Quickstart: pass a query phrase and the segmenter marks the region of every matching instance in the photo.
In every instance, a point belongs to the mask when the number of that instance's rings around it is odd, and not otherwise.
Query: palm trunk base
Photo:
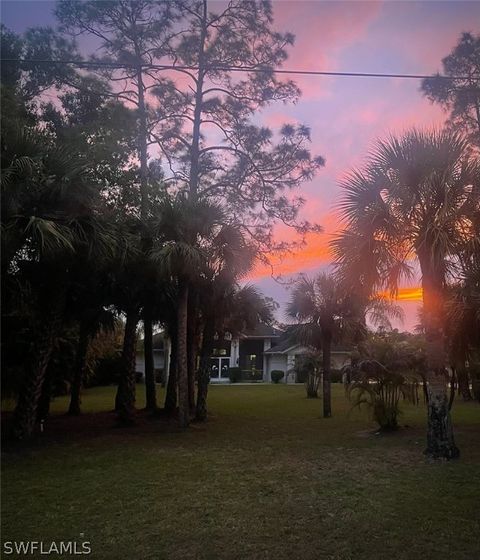
[[[458,458],[461,453],[455,444],[452,425],[446,392],[438,392],[429,390],[428,415],[427,447],[424,452],[426,456],[435,459],[444,459],[448,460]]]
[[[195,422],[205,422],[207,419],[207,399],[209,379],[209,374],[208,370],[199,372],[198,387],[197,396],[197,400],[195,412]]]

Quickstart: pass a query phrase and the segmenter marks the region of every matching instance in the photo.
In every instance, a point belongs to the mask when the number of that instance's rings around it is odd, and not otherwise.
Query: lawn
[[[406,406],[400,432],[387,436],[377,436],[365,413],[351,412],[340,385],[334,388],[333,419],[320,419],[321,400],[306,400],[302,386],[256,385],[250,386],[212,386],[210,392],[211,420],[205,425],[194,425],[182,434],[162,420],[143,419],[136,428],[121,429],[113,427],[113,414],[106,413],[113,405],[113,387],[87,390],[82,403],[89,414],[78,420],[61,415],[66,409],[66,399],[60,398],[53,403],[53,415],[39,441],[21,449],[8,449],[3,456],[2,540],[89,540],[93,551],[90,557],[103,560],[222,559],[337,559],[450,559],[480,559],[480,405],[456,401],[453,412],[461,460],[449,463],[428,464],[423,457],[425,408]]]

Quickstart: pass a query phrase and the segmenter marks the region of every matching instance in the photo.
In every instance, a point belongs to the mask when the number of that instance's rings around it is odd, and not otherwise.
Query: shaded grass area
[[[3,540],[90,540],[94,559],[339,559],[480,559],[480,405],[457,401],[453,408],[457,442],[463,454],[459,462],[428,464],[423,457],[425,407],[405,406],[401,431],[387,436],[374,436],[375,427],[363,413],[351,412],[341,386],[334,386],[333,419],[320,419],[321,401],[305,399],[303,386],[257,385],[249,386],[212,386],[208,397],[212,415],[207,425],[195,425],[181,434],[164,421],[143,419],[136,428],[117,429],[110,413],[90,415],[113,408],[114,388],[99,388],[86,391],[82,402],[86,414],[80,421],[59,415],[67,409],[66,399],[60,398],[53,403],[54,417],[39,440],[27,448],[6,451],[3,458]],[[139,388],[139,407],[143,406],[143,388]],[[81,424],[88,429],[75,431]]]

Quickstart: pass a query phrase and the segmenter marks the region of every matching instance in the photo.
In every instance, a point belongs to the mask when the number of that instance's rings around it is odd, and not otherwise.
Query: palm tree
[[[455,368],[455,374],[457,379],[459,392],[465,400],[471,400],[472,396],[470,391],[469,372],[465,366],[466,362],[472,362],[476,353],[480,348],[480,266],[474,262],[468,270],[466,270],[461,281],[450,288],[446,306],[446,313],[448,320],[448,330],[449,346],[452,368]]]
[[[472,209],[478,205],[480,170],[479,162],[470,155],[467,141],[457,134],[449,131],[424,131],[412,130],[399,138],[391,137],[386,141],[378,141],[363,170],[354,170],[342,184],[345,193],[340,206],[345,222],[345,229],[333,243],[338,269],[345,281],[366,292],[387,289],[395,293],[403,277],[412,275],[412,263],[417,260],[421,270],[427,352],[428,429],[426,454],[433,457],[453,458],[460,454],[455,444],[448,406],[445,370],[446,360],[445,323],[445,288],[448,277],[456,272],[464,245],[480,242],[480,237],[472,219]]]
[[[235,280],[235,276],[240,276],[240,272],[231,276],[232,270],[228,259],[224,262],[225,274],[219,275],[209,282],[209,290],[202,291],[201,308],[203,327],[202,345],[198,375],[198,388],[195,420],[202,422],[207,419],[207,399],[210,376],[210,360],[213,351],[215,336],[228,332],[234,337],[248,329],[254,328],[259,322],[270,324],[273,319],[272,308],[268,301],[260,294],[254,286],[247,285],[240,287]]]
[[[362,316],[358,312],[358,308],[353,305],[353,299],[342,290],[338,282],[333,276],[320,272],[314,279],[302,275],[296,280],[287,309],[287,314],[299,324],[293,332],[294,336],[303,343],[322,352],[323,388],[323,415],[326,419],[332,416],[331,401],[331,384],[330,380],[331,368],[331,354],[332,344],[339,341],[350,333],[360,332],[362,328]]]
[[[26,368],[13,419],[13,436],[18,439],[27,438],[33,433],[37,409],[45,374],[53,347],[63,319],[69,275],[69,267],[77,251],[86,251],[94,259],[96,252],[106,251],[112,238],[102,224],[96,211],[101,205],[95,184],[86,180],[86,168],[72,152],[65,148],[58,148],[41,133],[31,130],[18,128],[8,139],[3,141],[2,164],[4,171],[2,178],[2,271],[6,276],[26,281],[33,296],[35,333],[35,340],[30,362]]]
[[[188,385],[188,351],[187,346],[189,289],[204,268],[211,241],[218,235],[222,228],[223,213],[220,207],[201,199],[191,200],[181,193],[174,197],[166,196],[157,209],[157,225],[152,256],[153,260],[157,263],[176,285],[176,315],[175,319],[176,379],[178,391],[178,420],[181,427],[187,427],[190,420],[190,407]]]

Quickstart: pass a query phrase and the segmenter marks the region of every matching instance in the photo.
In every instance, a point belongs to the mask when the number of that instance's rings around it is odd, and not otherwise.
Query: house
[[[211,381],[215,383],[229,382],[229,368],[239,367],[244,378],[257,379],[266,382],[271,382],[271,371],[280,370],[286,374],[281,382],[293,383],[297,380],[293,371],[296,361],[306,354],[310,352],[310,349],[294,341],[290,333],[265,324],[258,324],[254,329],[234,337],[227,333],[221,338],[216,336],[215,343],[210,361],[211,369]],[[154,356],[154,369],[159,372],[168,371],[170,352],[169,341],[162,332],[153,336]],[[331,361],[332,369],[339,369],[350,362],[351,349],[333,347]],[[136,371],[144,374],[143,341],[140,341],[137,351],[136,364]]]
[[[311,352],[311,349],[295,341],[287,331],[277,342],[264,352],[267,365],[264,376],[264,381],[271,381],[271,372],[275,370],[280,370],[285,372],[285,376],[282,381],[289,383],[294,383],[297,381],[295,373],[293,369],[297,361],[307,354]],[[331,368],[340,370],[344,365],[350,364],[351,349],[334,346],[331,352]]]
[[[153,339],[154,371],[155,369],[157,380],[162,375],[165,367],[165,362],[166,358],[165,354],[169,352],[169,346],[168,341],[165,337],[164,333],[161,332],[153,335]],[[137,374],[141,373],[143,379],[145,372],[145,363],[143,345],[143,339],[137,341],[136,358],[136,363],[135,365]]]

